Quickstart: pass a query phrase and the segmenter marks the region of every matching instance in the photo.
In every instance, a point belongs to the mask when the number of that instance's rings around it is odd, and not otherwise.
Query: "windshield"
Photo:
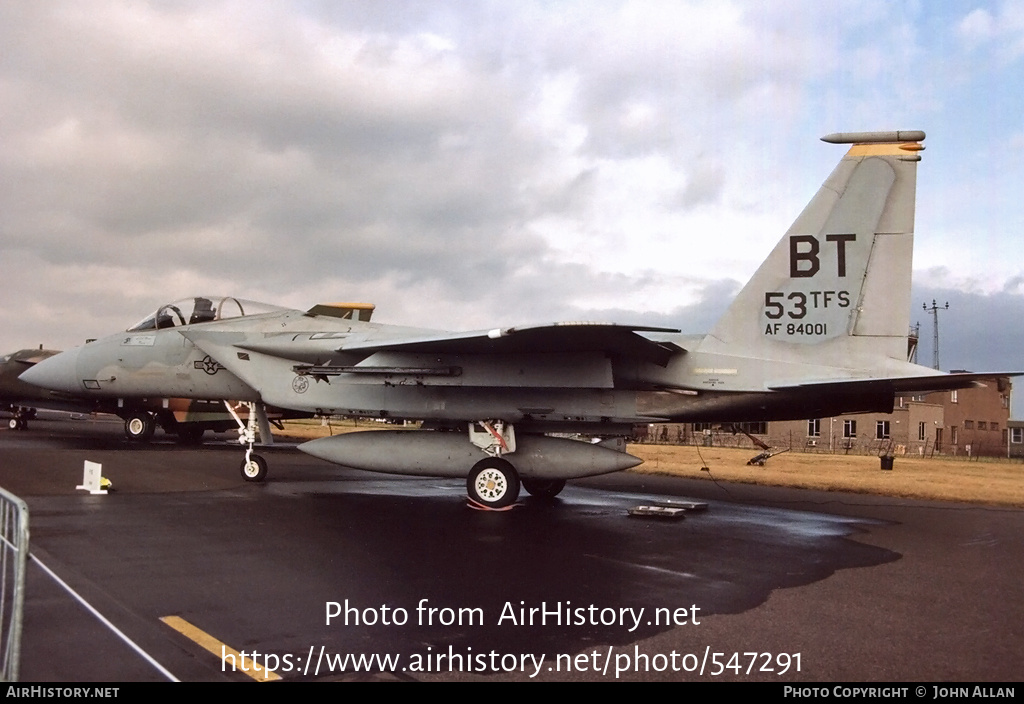
[[[207,296],[198,296],[179,300],[162,306],[153,314],[128,329],[129,332],[169,328],[271,312],[285,310],[277,306],[231,297]]]

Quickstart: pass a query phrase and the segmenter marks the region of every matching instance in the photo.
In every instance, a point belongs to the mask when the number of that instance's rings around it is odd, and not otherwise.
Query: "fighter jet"
[[[422,421],[420,429],[352,433],[309,441],[299,448],[316,457],[355,468],[400,474],[466,477],[469,499],[484,507],[501,508],[516,502],[521,486],[534,495],[554,496],[569,479],[621,470],[641,463],[620,442],[638,424],[657,422],[782,420],[893,410],[894,395],[971,386],[989,374],[945,374],[907,361],[916,177],[925,135],[920,131],[828,134],[824,142],[851,145],[842,160],[708,335],[682,335],[675,329],[599,323],[560,323],[453,332],[384,325],[370,320],[372,305],[318,305],[307,311],[275,309],[231,298],[199,297],[164,306],[135,327],[39,363],[21,378],[51,389],[109,397],[152,395],[244,400],[255,405],[247,426],[253,430],[261,403],[323,414]],[[266,477],[267,462],[252,452],[250,434],[242,474],[255,482]]]
[[[41,346],[37,349],[24,349],[0,357],[0,409],[10,414],[8,426],[11,430],[27,430],[29,420],[34,419],[38,407],[75,411],[92,410],[77,404],[65,405],[65,401],[60,394],[21,381],[19,377],[22,372],[38,362],[58,354],[57,350],[46,350]]]
[[[134,442],[145,442],[151,439],[157,427],[189,444],[199,442],[207,430],[219,431],[228,430],[237,426],[237,422],[222,404],[193,399],[132,397],[127,399],[92,394],[82,391],[75,393],[45,389],[19,379],[22,373],[41,361],[61,353],[57,350],[48,350],[41,347],[37,349],[24,349],[0,357],[0,411],[5,411],[11,415],[7,426],[12,430],[25,430],[40,408],[78,413],[101,413],[118,416],[124,421],[124,432],[127,439]],[[279,418],[282,414],[275,412],[274,417]]]

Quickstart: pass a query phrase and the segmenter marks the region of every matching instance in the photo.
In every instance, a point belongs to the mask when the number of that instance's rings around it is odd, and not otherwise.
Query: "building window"
[[[987,422],[983,421],[978,421],[978,430],[987,430]]]
[[[963,426],[964,430],[973,430],[974,428],[974,421],[972,420],[965,420]]]
[[[998,431],[999,429],[999,424],[996,422],[991,422],[989,428],[992,431]]]
[[[855,438],[857,433],[856,432],[857,420],[844,420],[843,435],[844,438]]]
[[[926,422],[921,421],[923,422],[919,422],[918,433],[918,441],[926,441]]]
[[[813,438],[820,437],[820,419],[808,419],[807,436]]]
[[[951,403],[958,403],[958,390],[952,390],[951,393],[950,399]]]
[[[737,424],[737,425],[740,430],[753,435],[767,435],[767,423],[763,421],[759,422],[745,422]]]
[[[693,423],[693,432],[699,432],[708,431],[712,430],[712,423]]]
[[[951,440],[951,444],[955,446],[958,444],[958,426],[951,426],[950,430],[951,430],[950,438]]]
[[[1015,427],[1010,429],[1010,442],[1014,444],[1019,444],[1024,443],[1024,428],[1019,427]]]
[[[880,421],[882,420],[876,422],[876,439],[890,439],[890,425],[889,421]]]

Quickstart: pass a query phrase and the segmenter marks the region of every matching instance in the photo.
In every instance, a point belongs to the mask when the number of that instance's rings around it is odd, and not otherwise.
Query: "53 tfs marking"
[[[785,315],[794,320],[801,320],[806,316],[809,309],[817,310],[831,307],[847,308],[850,304],[850,296],[848,291],[823,291],[793,292],[788,294],[778,291],[765,292],[765,316],[771,320],[778,320]]]

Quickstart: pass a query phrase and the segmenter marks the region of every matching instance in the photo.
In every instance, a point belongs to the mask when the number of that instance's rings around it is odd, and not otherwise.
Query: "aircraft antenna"
[[[920,327],[920,323],[918,322],[909,328],[908,337],[908,354],[907,361],[916,365],[917,361],[918,346]]]
[[[933,314],[933,369],[940,370],[939,345],[939,331],[938,312],[941,310],[948,310],[949,306],[948,301],[940,308],[937,304],[934,298],[929,309],[927,303],[923,304],[923,309]]]

